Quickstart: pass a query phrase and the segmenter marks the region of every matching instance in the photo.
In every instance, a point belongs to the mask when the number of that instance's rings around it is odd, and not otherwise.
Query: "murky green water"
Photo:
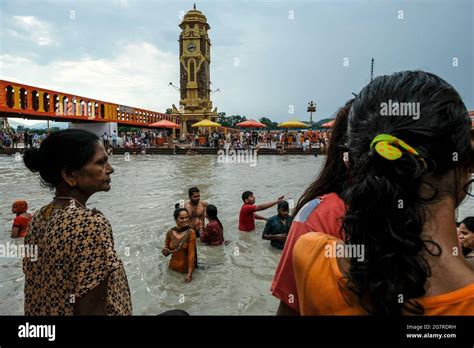
[[[183,309],[192,314],[214,315],[219,314],[274,314],[279,302],[269,293],[271,281],[281,252],[271,248],[269,242],[260,239],[265,222],[257,221],[257,233],[242,233],[237,231],[238,215],[241,204],[241,193],[245,190],[255,191],[257,202],[273,200],[280,195],[296,200],[320,170],[324,157],[302,156],[260,156],[256,166],[242,163],[218,163],[216,156],[152,156],[132,156],[131,161],[125,161],[123,156],[112,156],[111,161],[116,171],[112,178],[112,190],[107,193],[100,193],[92,197],[88,203],[88,207],[96,207],[109,218],[113,226],[116,248],[124,262],[132,293],[134,314],[156,314],[171,309]],[[184,283],[184,276],[167,269],[169,259],[161,255],[165,234],[175,224],[172,215],[175,203],[187,198],[187,188],[197,185],[201,191],[201,197],[218,207],[220,218],[224,226],[224,237],[232,242],[227,246],[209,247],[198,241],[198,253],[200,268],[194,274],[192,283]],[[13,200],[26,199],[33,211],[48,203],[53,195],[48,189],[40,187],[38,178],[12,157],[0,156],[0,243],[4,245],[11,240],[9,236],[13,217],[10,208]],[[0,314],[23,314],[23,276],[20,259],[10,258],[0,258]],[[470,199],[461,206],[458,221],[474,210],[474,200]],[[271,208],[261,214],[270,217],[276,212],[276,208]]]

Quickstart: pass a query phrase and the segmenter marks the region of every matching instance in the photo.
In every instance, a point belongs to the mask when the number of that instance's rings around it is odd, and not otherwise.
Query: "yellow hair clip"
[[[371,148],[375,145],[375,149],[378,154],[383,157],[389,160],[394,160],[399,159],[402,155],[402,151],[399,149],[401,148],[405,150],[411,154],[419,157],[423,160],[419,153],[415,149],[396,137],[388,134],[380,134],[375,137],[371,143],[370,148]]]

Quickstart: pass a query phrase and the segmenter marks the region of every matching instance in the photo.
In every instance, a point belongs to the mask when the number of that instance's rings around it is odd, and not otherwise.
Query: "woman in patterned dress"
[[[23,261],[23,269],[25,276],[25,315],[132,315],[132,307],[129,287],[123,264],[115,251],[111,225],[107,219],[99,210],[86,208],[86,202],[96,192],[109,191],[111,182],[110,175],[115,171],[108,162],[108,156],[99,138],[93,134],[79,129],[69,129],[53,133],[44,140],[39,148],[28,149],[24,155],[24,164],[33,172],[39,172],[42,184],[55,190],[55,195],[50,203],[39,209],[33,216],[25,243],[37,247],[38,253],[35,257],[25,257]]]

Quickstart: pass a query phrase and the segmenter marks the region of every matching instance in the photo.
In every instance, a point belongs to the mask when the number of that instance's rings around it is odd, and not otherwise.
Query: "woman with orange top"
[[[32,216],[31,214],[27,212],[28,206],[27,202],[23,200],[20,200],[13,203],[12,208],[12,213],[17,215],[16,216],[13,222],[11,237],[14,238],[22,238],[26,236],[28,232],[29,226]]]
[[[192,275],[197,264],[196,245],[196,235],[194,230],[189,227],[188,223],[189,213],[185,208],[180,208],[177,203],[174,213],[174,218],[176,222],[176,226],[169,230],[166,236],[165,246],[162,251],[164,256],[172,255],[169,265],[169,268],[180,273],[187,273],[185,280],[187,282],[192,282]]]
[[[302,236],[294,247],[293,261],[301,315],[373,315],[383,317],[396,317],[402,315],[474,315],[474,270],[459,251],[456,228],[456,209],[467,195],[474,169],[473,149],[470,142],[470,122],[466,108],[456,90],[436,75],[419,71],[408,71],[376,78],[360,92],[354,101],[350,112],[347,137],[351,167],[348,182],[341,195],[347,208],[343,221],[344,241],[322,233],[309,233]],[[411,114],[397,117],[384,117],[394,112],[393,101],[403,101],[404,107],[410,105]]]

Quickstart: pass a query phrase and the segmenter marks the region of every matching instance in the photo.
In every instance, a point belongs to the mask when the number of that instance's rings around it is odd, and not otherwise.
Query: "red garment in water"
[[[299,303],[293,264],[293,248],[300,237],[309,232],[318,231],[322,231],[327,234],[343,239],[345,237],[340,234],[342,221],[342,218],[345,214],[345,207],[344,203],[336,193],[330,193],[307,203],[303,206],[293,220],[288,237],[273,279],[271,288],[272,294],[297,312],[299,312]]]
[[[241,208],[239,218],[239,230],[247,232],[252,231],[255,229],[255,219],[254,214],[256,211],[256,205],[255,205],[244,203]]]
[[[223,230],[217,221],[212,221],[207,224],[207,225],[204,231],[200,234],[200,238],[203,243],[214,246],[223,244],[224,242]]]
[[[24,215],[19,215],[14,219],[13,223],[13,227],[15,227],[19,228],[18,237],[24,237],[27,235],[29,228],[29,224],[31,220],[32,216],[28,212],[28,217],[22,216]]]

